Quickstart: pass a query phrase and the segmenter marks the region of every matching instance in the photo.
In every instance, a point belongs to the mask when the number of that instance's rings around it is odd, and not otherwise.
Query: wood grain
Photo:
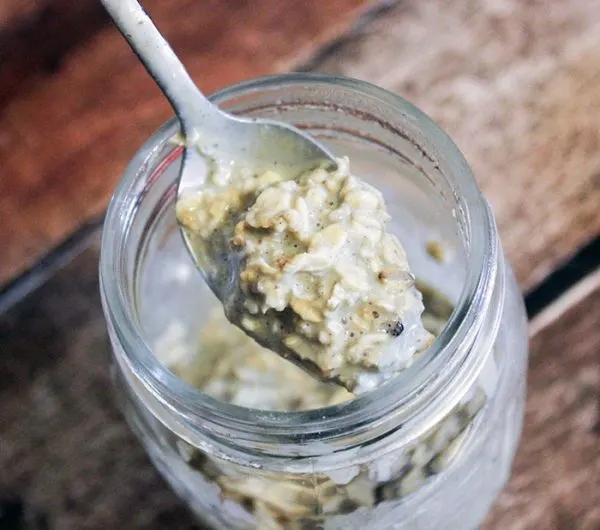
[[[192,529],[197,527],[186,509],[158,475],[117,410],[110,390],[109,345],[100,305],[97,275],[98,246],[93,246],[78,257],[33,294],[8,313],[0,316],[0,344],[5,355],[0,356],[0,398],[3,404],[0,419],[0,528],[95,530],[103,528],[125,528],[135,530]],[[10,525],[3,518],[2,503],[7,501],[22,506],[23,515]],[[39,527],[22,522],[26,519],[40,521]]]
[[[532,339],[528,385],[529,395],[527,402],[523,439],[515,461],[512,479],[500,497],[485,527],[486,530],[598,530],[600,526],[600,270],[571,290],[538,317],[543,324]]]
[[[524,289],[532,288],[579,247],[600,232],[600,218],[596,211],[600,198],[600,91],[600,4],[595,0],[576,0],[572,2],[466,1],[405,2],[364,29],[359,37],[346,40],[318,69],[366,79],[402,94],[430,113],[453,137],[465,153],[496,212],[505,247]],[[102,213],[113,186],[129,157],[146,136],[170,114],[170,109],[93,0],[83,0],[68,11],[69,0],[34,0],[18,4],[0,4],[0,58],[0,155],[4,162],[0,185],[0,285],[27,268],[81,224]],[[340,34],[372,0],[335,0],[331,2],[260,2],[251,6],[242,0],[212,1],[202,7],[194,0],[167,3],[151,0],[147,5],[205,90],[266,72],[284,70],[310,57],[320,44]]]
[[[0,8],[0,154],[3,164],[0,180],[0,285],[22,272],[80,225],[103,212],[113,188],[128,159],[148,135],[170,116],[171,112],[166,102],[115,29],[106,23],[107,19],[96,0],[40,0],[19,4],[2,0]],[[175,2],[148,0],[144,3],[204,91],[209,92],[233,82],[263,74],[282,71],[311,57],[318,47],[344,32],[374,0],[305,0],[263,0],[259,3],[240,0],[179,0]]]
[[[41,0],[9,3],[3,0],[0,5],[0,106],[10,104],[11,99],[44,82],[48,77],[58,73],[64,59],[82,43],[93,36],[99,29],[109,24],[109,19],[100,2],[92,0],[82,0],[75,2],[68,0]]]
[[[38,13],[40,13],[49,6],[56,0],[20,0],[18,3],[10,0],[0,0],[0,29],[9,28],[25,24],[33,19],[37,18]]]
[[[362,35],[340,47],[333,56],[318,65],[319,70],[361,78],[401,94],[431,115],[455,140],[472,166],[483,190],[493,205],[505,247],[522,286],[527,290],[536,285],[579,247],[600,233],[600,119],[600,3],[596,0],[573,0],[568,2],[467,0],[457,2],[427,0],[402,2],[394,11],[365,28]]]

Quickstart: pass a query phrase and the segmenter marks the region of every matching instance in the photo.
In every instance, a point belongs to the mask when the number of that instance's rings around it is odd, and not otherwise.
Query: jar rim
[[[346,77],[314,73],[292,73],[258,78],[227,87],[211,95],[210,99],[217,103],[256,91],[277,87],[324,85],[349,89],[378,99],[417,121],[428,139],[444,156],[451,168],[458,192],[466,205],[465,215],[469,231],[469,245],[466,280],[452,316],[432,346],[407,369],[376,389],[347,402],[320,409],[292,412],[256,410],[225,403],[185,384],[157,359],[137,324],[125,292],[114,278],[119,278],[119,233],[124,232],[120,226],[136,212],[130,194],[133,183],[150,158],[178,132],[179,127],[175,117],[164,125],[145,142],[132,159],[119,182],[108,207],[102,239],[100,263],[100,285],[102,300],[109,326],[115,331],[128,363],[135,368],[135,373],[152,395],[196,430],[204,430],[209,423],[213,431],[229,437],[234,432],[247,441],[273,441],[284,444],[306,439],[307,434],[322,441],[369,432],[375,433],[374,426],[393,421],[396,425],[406,419],[406,412],[416,403],[425,403],[428,394],[448,382],[448,376],[464,365],[475,330],[479,329],[492,295],[498,257],[497,233],[490,209],[479,189],[467,163],[457,146],[427,115],[401,97],[369,83]]]

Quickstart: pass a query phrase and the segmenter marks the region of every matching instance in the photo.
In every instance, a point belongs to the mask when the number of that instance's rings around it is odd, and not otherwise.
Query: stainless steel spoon
[[[221,110],[207,99],[197,87],[182,64],[137,0],[100,0],[123,35],[170,102],[180,121],[186,147],[177,192],[178,198],[185,190],[201,188],[212,166],[234,162],[252,171],[275,169],[280,173],[285,170],[285,177],[291,179],[327,160],[334,168],[336,163],[330,152],[309,135],[287,124],[271,120],[237,117]],[[190,234],[182,230],[189,251],[214,292],[222,301],[226,296],[225,290],[235,289],[235,261],[223,255],[224,249],[217,245],[205,247],[200,256],[196,245],[190,239]],[[209,165],[201,170],[197,162],[199,152]]]

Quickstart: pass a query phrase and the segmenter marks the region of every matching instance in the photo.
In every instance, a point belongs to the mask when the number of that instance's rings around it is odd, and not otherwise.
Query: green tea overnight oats
[[[176,206],[175,191],[182,153],[175,122],[163,127],[136,155],[117,189],[106,218],[100,266],[102,300],[114,353],[115,382],[123,412],[159,470],[199,518],[212,528],[228,530],[309,529],[346,530],[468,530],[478,527],[508,478],[522,420],[527,353],[527,333],[522,298],[503,255],[493,217],[458,149],[428,118],[405,101],[376,87],[349,79],[299,75],[258,80],[226,90],[214,97],[224,108],[243,115],[273,118],[292,123],[314,134],[340,158],[335,172],[319,167],[290,181],[275,172],[223,172],[201,193],[192,193]],[[177,217],[194,234],[198,245],[213,244],[236,259],[232,287],[222,301],[217,300],[193,264],[179,232]]]
[[[208,179],[209,183],[179,200],[177,206],[178,218],[188,231],[199,236],[202,246],[211,246],[217,238],[229,241],[231,247],[224,252],[240,254],[238,287],[224,303],[228,318],[256,340],[325,380],[333,380],[357,394],[372,389],[411,365],[414,358],[433,341],[421,323],[422,303],[403,248],[397,238],[385,230],[389,217],[381,193],[350,173],[348,158],[341,158],[335,171],[318,168],[301,175],[295,180],[285,180],[273,171],[252,175],[239,171],[223,177],[222,171]]]

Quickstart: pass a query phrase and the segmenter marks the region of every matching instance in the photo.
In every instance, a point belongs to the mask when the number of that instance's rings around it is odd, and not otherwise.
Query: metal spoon
[[[197,87],[182,64],[137,0],[100,0],[129,44],[168,99],[180,121],[185,138],[186,151],[184,156],[177,193],[179,198],[184,190],[201,188],[211,166],[235,162],[252,171],[262,171],[275,168],[279,173],[286,171],[286,178],[294,178],[304,171],[326,161],[334,168],[337,164],[329,151],[309,135],[289,125],[272,120],[237,117],[223,111],[209,101]],[[236,275],[235,261],[223,255],[224,249],[219,245],[205,246],[200,253],[190,234],[182,229],[188,250],[214,292],[222,301],[226,296],[226,292],[235,289]],[[203,169],[198,163],[198,152],[209,164]]]

